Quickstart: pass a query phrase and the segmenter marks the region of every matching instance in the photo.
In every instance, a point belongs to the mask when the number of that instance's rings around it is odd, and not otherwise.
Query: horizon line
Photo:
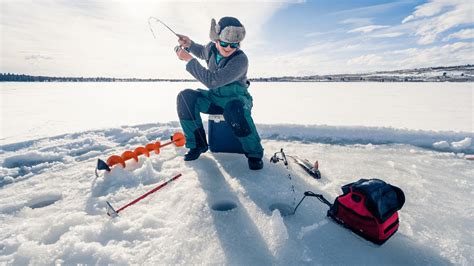
[[[429,67],[415,68],[399,69],[395,70],[379,71],[359,73],[350,73],[328,74],[315,74],[311,75],[291,76],[283,76],[261,77],[253,77],[247,78],[250,80],[268,79],[289,78],[302,78],[320,76],[320,77],[335,76],[344,76],[365,75],[385,73],[390,73],[403,71],[418,70],[424,70],[437,69],[459,67],[470,67],[474,66],[474,64],[467,64],[463,65],[436,66]],[[0,75],[6,75],[27,76],[35,78],[44,78],[67,79],[104,79],[127,80],[133,80],[164,81],[188,81],[190,82],[197,81],[196,79],[184,78],[139,78],[135,77],[127,78],[120,77],[92,76],[87,77],[81,76],[56,76],[42,75],[20,74],[8,72],[1,72]]]

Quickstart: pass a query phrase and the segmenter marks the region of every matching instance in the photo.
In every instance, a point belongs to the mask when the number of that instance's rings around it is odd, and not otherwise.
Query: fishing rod
[[[149,17],[148,21],[149,27],[155,39],[156,39],[156,36],[151,26],[151,20],[153,19],[158,22],[162,24],[164,26],[176,36],[179,38],[181,38],[181,35],[177,34],[174,30],[172,30],[169,26],[159,19],[155,17]]]
[[[155,40],[156,38],[156,36],[151,25],[151,21],[152,19],[158,22],[168,29],[171,32],[179,39],[180,39],[184,36],[179,34],[178,34],[165,23],[159,19],[155,17],[151,16],[150,18],[149,16],[148,22],[149,28]],[[174,50],[176,51],[174,52],[178,52],[178,49],[181,48],[185,50],[187,52],[189,52],[189,48],[183,48],[179,46],[176,46]]]

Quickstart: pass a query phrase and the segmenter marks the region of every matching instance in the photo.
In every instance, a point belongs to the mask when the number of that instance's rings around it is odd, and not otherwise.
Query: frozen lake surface
[[[249,171],[244,155],[205,152],[197,161],[184,162],[182,158],[187,149],[168,146],[158,155],[141,156],[137,162],[127,161],[126,167],[114,166],[111,172],[93,175],[98,160],[156,141],[166,141],[172,133],[181,130],[177,119],[175,97],[182,88],[197,88],[198,83],[1,83],[0,210],[0,264],[153,264],[310,265],[473,265],[474,256],[472,205],[465,203],[473,194],[474,161],[466,160],[474,151],[472,124],[472,84],[463,83],[254,83],[251,88],[255,104],[253,112],[265,151],[263,170]],[[278,204],[293,207],[307,190],[323,194],[331,201],[341,194],[340,187],[361,178],[379,178],[399,187],[405,192],[406,202],[400,213],[400,229],[383,247],[375,246],[329,220],[326,216],[327,208],[317,201],[306,200],[294,216],[285,216],[270,207]],[[289,154],[320,162],[321,180],[313,179],[292,162],[287,170],[282,164],[270,164],[270,156],[282,148]],[[105,213],[106,200],[117,208],[179,173],[181,178],[111,219]],[[226,203],[236,207],[228,212],[216,211],[214,206]]]
[[[253,83],[249,89],[254,99],[253,117],[257,124],[280,124],[385,127],[397,129],[467,132],[473,132],[473,96],[474,86],[470,83]],[[1,133],[0,138],[3,144],[73,132],[121,126],[174,121],[178,120],[176,112],[176,96],[183,88],[197,88],[202,86],[198,82],[185,83],[122,83],[1,83]]]

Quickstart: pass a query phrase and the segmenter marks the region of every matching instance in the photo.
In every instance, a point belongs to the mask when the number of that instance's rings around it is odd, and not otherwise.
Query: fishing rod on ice
[[[316,160],[314,164],[312,164],[306,159],[302,159],[297,156],[294,156],[287,154],[281,148],[280,152],[276,152],[270,159],[270,162],[274,163],[278,163],[279,161],[283,161],[284,165],[288,168],[288,162],[289,164],[287,157],[292,159],[300,166],[310,175],[314,178],[317,179],[321,179],[321,174],[319,170],[319,164]]]

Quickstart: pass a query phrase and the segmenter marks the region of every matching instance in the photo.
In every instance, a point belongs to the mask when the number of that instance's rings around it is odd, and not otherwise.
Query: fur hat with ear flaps
[[[246,32],[244,27],[239,20],[233,17],[222,17],[216,25],[215,19],[211,19],[210,38],[212,41],[216,41],[220,40],[231,43],[238,43],[242,41],[245,37]]]

